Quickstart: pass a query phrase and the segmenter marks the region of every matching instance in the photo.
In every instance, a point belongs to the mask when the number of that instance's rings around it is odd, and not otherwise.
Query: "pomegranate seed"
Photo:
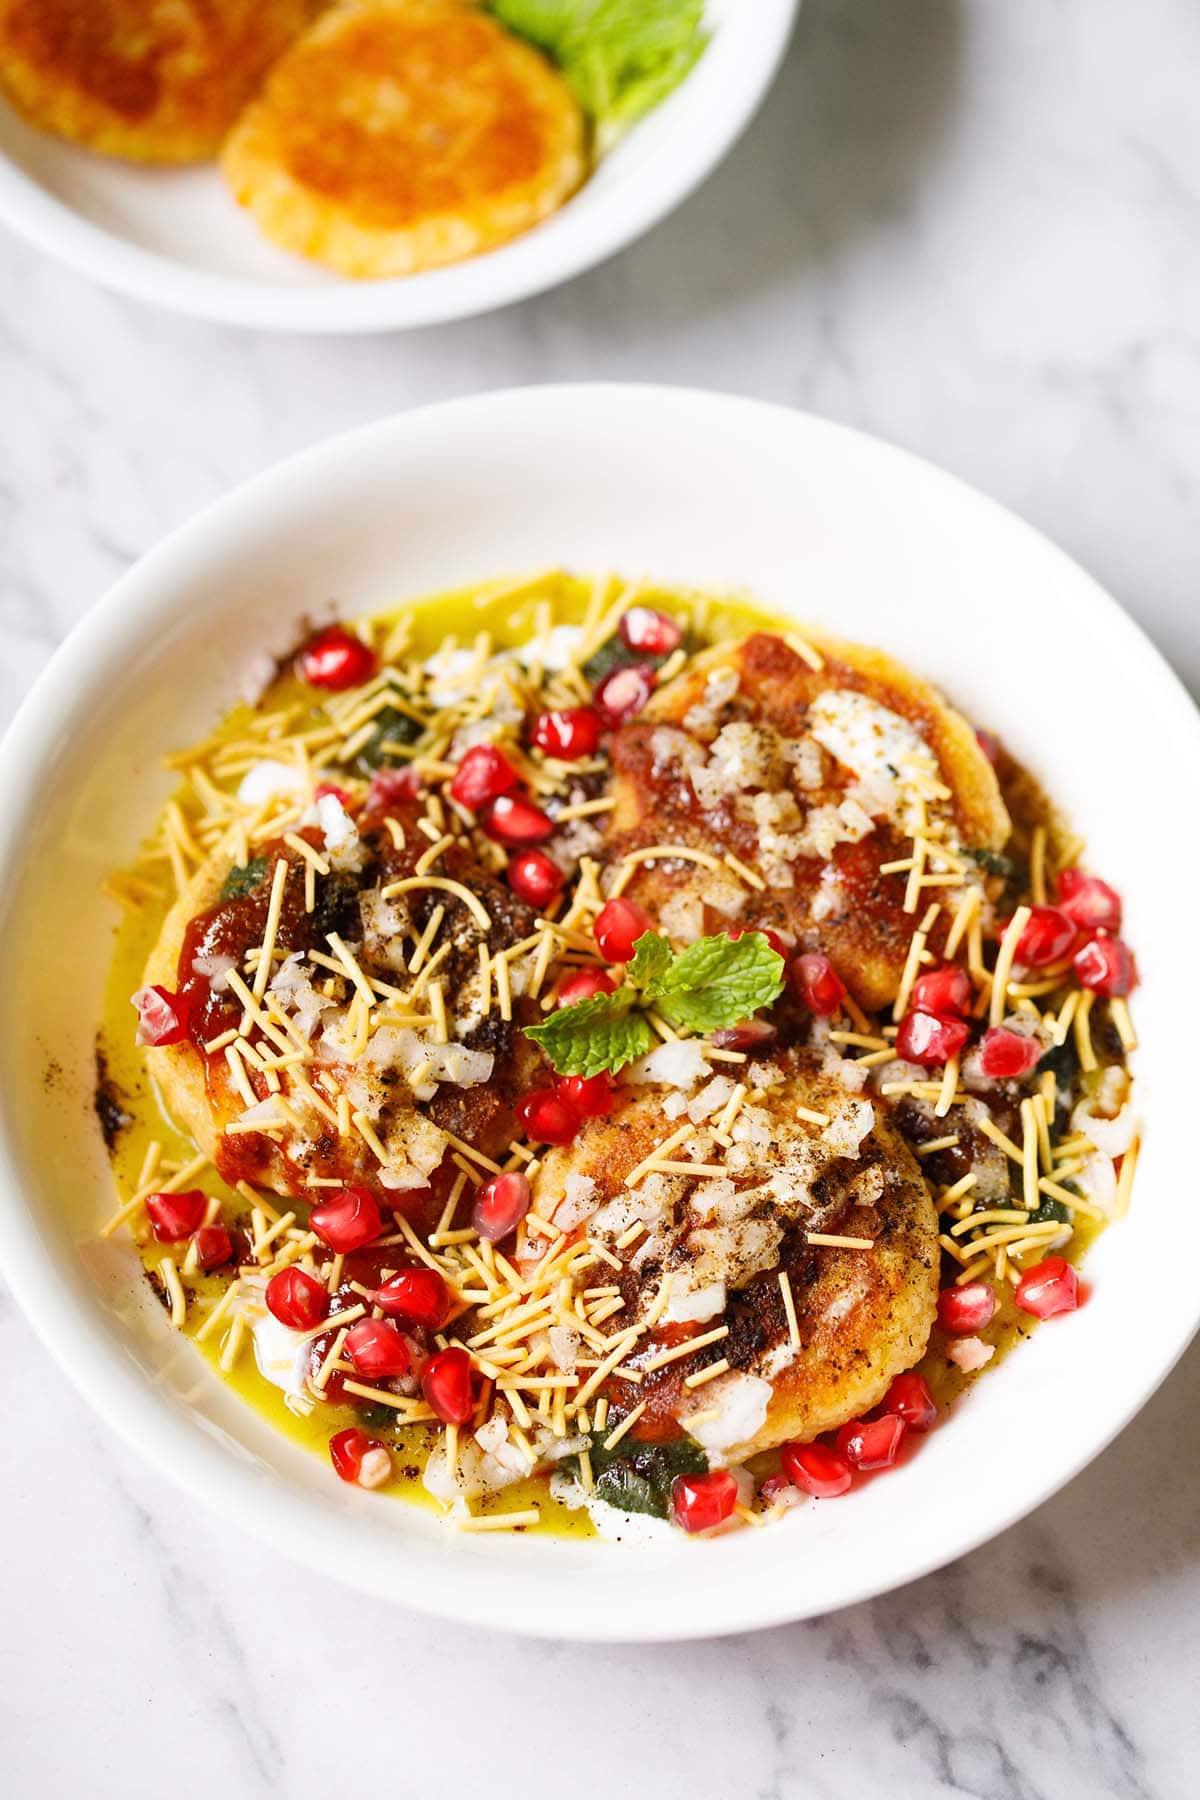
[[[1015,1296],[1017,1306],[1039,1318],[1044,1319],[1059,1313],[1075,1310],[1079,1304],[1078,1279],[1076,1270],[1060,1256],[1053,1255],[1025,1271],[1018,1284]]]
[[[651,656],[668,656],[683,642],[683,629],[673,618],[658,610],[642,606],[634,606],[624,613],[618,625],[619,636],[626,647],[640,654]]]
[[[436,1330],[443,1324],[450,1308],[450,1297],[445,1281],[436,1270],[423,1267],[416,1267],[403,1270],[389,1278],[377,1291],[376,1300],[387,1314],[402,1318],[411,1325]]]
[[[736,925],[726,928],[725,934],[732,942],[750,933],[757,933],[766,938],[771,948],[782,957],[786,959],[790,953],[789,947],[774,929],[759,925],[751,926]]]
[[[421,778],[417,770],[410,767],[399,769],[385,767],[376,771],[372,778],[365,802],[365,811],[370,812],[389,812],[406,801],[414,799],[421,791]]]
[[[376,1379],[403,1376],[411,1368],[411,1357],[408,1346],[398,1329],[386,1320],[363,1318],[350,1327],[345,1340],[345,1349],[360,1374]]]
[[[138,1015],[137,1044],[150,1047],[163,1047],[181,1042],[187,1037],[187,1007],[183,997],[162,986],[150,985],[140,989],[132,995],[131,1002]]]
[[[883,1412],[901,1417],[910,1430],[926,1431],[936,1423],[937,1408],[929,1388],[923,1377],[912,1371],[897,1376],[893,1381],[882,1403]]]
[[[995,1346],[986,1344],[979,1336],[970,1335],[956,1338],[947,1348],[947,1356],[963,1373],[972,1374],[985,1367],[995,1354]]]
[[[1058,878],[1059,907],[1084,931],[1119,932],[1122,920],[1122,902],[1118,893],[1106,882],[1075,867],[1062,869]]]
[[[774,1046],[778,1037],[778,1029],[767,1020],[752,1018],[730,1027],[711,1033],[711,1041],[716,1047],[742,1051],[765,1051]]]
[[[340,625],[334,625],[316,634],[303,649],[298,659],[298,673],[308,685],[328,690],[338,691],[362,684],[374,674],[378,663],[375,654],[363,640]]]
[[[632,958],[637,940],[645,933],[654,929],[653,922],[647,912],[637,904],[624,898],[609,900],[598,913],[593,928],[594,937],[601,954],[608,962],[626,963]]]
[[[333,783],[319,783],[314,790],[314,800],[329,797],[335,798],[345,811],[354,804],[354,798],[348,789]]]
[[[1001,752],[1001,746],[1000,741],[995,734],[985,729],[976,729],[975,736],[980,748],[988,761],[993,767],[997,766]]]
[[[392,1480],[393,1468],[391,1455],[382,1444],[373,1441],[362,1457],[358,1483],[361,1487],[371,1490],[382,1487]]]
[[[622,726],[643,710],[654,690],[656,679],[653,671],[643,666],[627,666],[613,670],[601,680],[594,691],[594,703],[603,723],[613,729]]]
[[[291,1266],[274,1275],[266,1287],[265,1298],[268,1309],[281,1324],[296,1330],[309,1330],[326,1320],[330,1306],[330,1296],[324,1284],[313,1275],[295,1266]]]
[[[334,1469],[340,1478],[347,1483],[354,1483],[358,1481],[364,1455],[371,1449],[377,1447],[377,1440],[371,1439],[360,1429],[352,1427],[336,1433],[329,1441],[329,1450]]]
[[[534,723],[531,734],[532,743],[548,755],[563,760],[574,760],[590,754],[597,748],[602,730],[602,718],[592,706],[573,708],[541,713]]]
[[[448,789],[451,798],[470,811],[479,812],[487,803],[520,787],[520,778],[503,754],[492,745],[479,743],[466,751],[456,770]]]
[[[332,1195],[310,1210],[309,1226],[334,1253],[345,1253],[359,1249],[371,1243],[383,1232],[383,1221],[379,1205],[369,1190],[360,1186],[350,1186]]]
[[[427,1403],[444,1423],[462,1425],[471,1417],[474,1403],[470,1358],[465,1350],[456,1346],[450,1346],[431,1357],[424,1365],[421,1376],[422,1393]]]
[[[843,1426],[837,1434],[837,1450],[850,1466],[866,1472],[890,1467],[895,1461],[898,1450],[907,1428],[905,1419],[895,1414],[889,1414],[877,1419],[868,1421],[855,1421]]]
[[[194,1234],[198,1262],[201,1269],[206,1271],[225,1265],[231,1261],[234,1253],[232,1238],[228,1230],[220,1224],[200,1227]]]
[[[561,1145],[571,1142],[577,1135],[580,1119],[564,1096],[556,1090],[547,1088],[537,1090],[527,1095],[517,1105],[517,1116],[526,1133],[533,1141]]]
[[[1010,1079],[1023,1077],[1036,1067],[1043,1054],[1043,1047],[1036,1037],[999,1027],[990,1029],[985,1033],[980,1046],[980,1071],[988,1079]]]
[[[965,1015],[971,1004],[971,984],[966,971],[960,967],[949,965],[918,977],[913,986],[911,1004],[916,1011],[937,1015]]]
[[[472,1215],[472,1225],[479,1235],[493,1243],[500,1242],[514,1231],[529,1209],[531,1197],[529,1182],[520,1172],[509,1172],[494,1177],[480,1187],[475,1198]]]
[[[573,1076],[560,1079],[556,1085],[556,1091],[579,1120],[607,1116],[612,1110],[614,1102],[614,1084],[610,1075],[603,1072],[591,1077]]]
[[[481,822],[485,834],[494,841],[504,845],[517,846],[541,842],[551,836],[554,830],[554,823],[542,809],[522,797],[510,795],[502,795],[494,801]]]
[[[794,1485],[785,1474],[780,1473],[767,1477],[760,1485],[758,1491],[760,1498],[770,1501],[782,1494],[792,1492]]]
[[[737,1483],[729,1471],[717,1469],[705,1473],[677,1476],[672,1487],[672,1504],[677,1523],[688,1533],[697,1533],[713,1529],[731,1516],[738,1499]]]
[[[175,1242],[188,1237],[199,1228],[208,1204],[208,1197],[200,1189],[182,1192],[150,1194],[145,1201],[146,1209],[152,1222],[155,1237],[161,1242]]]
[[[618,985],[614,979],[603,971],[596,969],[584,969],[568,978],[557,991],[556,1004],[560,1007],[577,1004],[598,994],[615,992]]]
[[[852,1482],[851,1470],[847,1462],[831,1448],[818,1442],[785,1444],[780,1454],[789,1482],[812,1496],[823,1499],[837,1497],[848,1490]]]
[[[546,853],[535,847],[517,852],[509,861],[507,873],[509,886],[517,896],[535,909],[544,910],[550,906],[562,890],[564,879],[562,872]]]
[[[896,1041],[897,1055],[905,1060],[930,1067],[944,1064],[961,1051],[969,1036],[969,1026],[965,1021],[955,1018],[945,1018],[922,1012],[910,1011],[900,1020]]]
[[[1073,961],[1074,972],[1081,985],[1103,997],[1120,997],[1128,994],[1137,983],[1137,973],[1134,958],[1127,945],[1119,938],[1100,935],[1077,951]]]
[[[996,1311],[997,1301],[994,1289],[986,1282],[975,1282],[944,1289],[938,1294],[937,1317],[942,1329],[953,1335],[973,1334],[985,1328],[991,1321]]]
[[[1029,968],[1045,967],[1059,960],[1069,948],[1075,938],[1076,928],[1074,921],[1059,907],[1034,905],[1031,909],[1031,916],[1018,942],[1016,960]]]
[[[788,975],[794,991],[803,1003],[818,1017],[832,1017],[840,1010],[846,996],[846,988],[829,959],[819,952],[811,952],[795,957],[789,966]]]

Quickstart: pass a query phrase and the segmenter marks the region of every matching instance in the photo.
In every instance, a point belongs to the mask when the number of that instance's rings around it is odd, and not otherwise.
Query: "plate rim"
[[[14,1146],[0,1129],[0,1252],[13,1295],[62,1370],[111,1428],[188,1493],[299,1562],[426,1614],[522,1635],[613,1643],[682,1641],[772,1627],[850,1606],[905,1585],[973,1551],[1034,1511],[1102,1453],[1169,1375],[1200,1328],[1200,1292],[1191,1315],[1139,1376],[1127,1400],[1077,1454],[982,1525],[955,1538],[948,1548],[904,1565],[900,1573],[846,1582],[835,1606],[808,1606],[782,1583],[753,1589],[743,1606],[723,1600],[719,1619],[690,1618],[681,1625],[639,1616],[632,1626],[598,1615],[557,1619],[543,1600],[530,1618],[513,1604],[523,1578],[520,1565],[492,1566],[481,1584],[442,1580],[436,1570],[414,1580],[411,1558],[401,1579],[371,1577],[341,1546],[341,1534],[312,1538],[312,1499],[297,1487],[274,1482],[270,1513],[256,1509],[262,1476],[200,1430],[197,1420],[156,1390],[109,1338],[101,1344],[84,1295],[55,1272],[31,1212],[22,1203]],[[791,429],[848,440],[906,464],[1019,534],[1045,558],[1059,563],[1157,684],[1155,697],[1190,741],[1196,768],[1200,768],[1200,716],[1185,686],[1141,627],[1073,558],[1007,508],[926,459],[870,433],[776,403],[703,389],[636,383],[583,383],[497,390],[401,412],[323,439],[236,486],[171,532],[118,579],[60,645],[17,712],[3,740],[6,753],[42,764],[51,725],[116,623],[172,604],[159,570],[204,544],[215,517],[253,513],[268,490],[306,481],[326,461],[380,442],[515,407],[550,412],[599,395],[605,404],[679,407],[766,417]],[[21,807],[11,791],[0,791],[0,848],[11,842]]]

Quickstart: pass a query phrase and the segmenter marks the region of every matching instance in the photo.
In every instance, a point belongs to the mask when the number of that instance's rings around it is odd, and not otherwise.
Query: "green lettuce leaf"
[[[604,151],[633,122],[662,101],[691,71],[709,40],[702,26],[705,0],[492,0],[491,11],[506,27],[538,46],[557,64],[582,107],[594,121],[598,147]]]

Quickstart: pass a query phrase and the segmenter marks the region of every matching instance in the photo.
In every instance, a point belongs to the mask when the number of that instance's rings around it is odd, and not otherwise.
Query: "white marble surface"
[[[1200,541],[1200,15],[1190,0],[810,0],[782,80],[756,127],[708,187],[642,245],[556,294],[488,319],[394,339],[304,342],[194,325],[102,294],[8,239],[0,249],[0,723],[68,628],[134,556],[228,485],[327,432],[427,399],[522,381],[607,376],[709,384],[806,405],[913,446],[1014,506],[1077,555],[1140,619],[1194,687],[1200,687],[1196,541]],[[0,1490],[0,1789],[15,1796],[318,1795],[347,1791],[449,1800],[469,1788],[525,1800],[625,1786],[668,1796],[975,1796],[982,1800],[1180,1800],[1197,1792],[1200,1589],[1199,1354],[1193,1350],[1140,1420],[1065,1494],[976,1556],[887,1599],[807,1626],[693,1647],[595,1650],[506,1642],[417,1620],[305,1574],[213,1521],[99,1429],[0,1295],[6,1458]]]

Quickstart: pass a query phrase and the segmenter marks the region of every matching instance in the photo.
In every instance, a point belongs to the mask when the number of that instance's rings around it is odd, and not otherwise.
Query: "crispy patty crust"
[[[460,260],[499,245],[553,213],[584,179],[585,162],[583,116],[564,82],[541,55],[481,12],[442,0],[355,0],[322,19],[273,69],[260,98],[247,110],[226,145],[221,164],[232,191],[272,241],[356,278],[398,276]]]

